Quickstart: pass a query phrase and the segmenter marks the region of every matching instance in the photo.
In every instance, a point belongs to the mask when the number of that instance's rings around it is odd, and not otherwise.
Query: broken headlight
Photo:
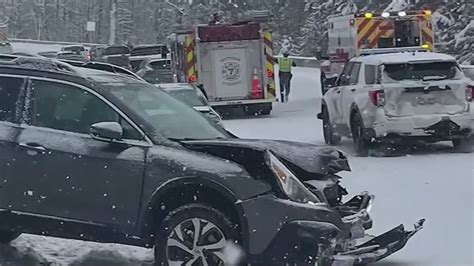
[[[279,159],[271,152],[267,152],[268,163],[270,168],[274,174],[279,185],[283,192],[287,195],[290,200],[301,203],[319,203],[324,202],[319,199],[307,188],[304,185]]]

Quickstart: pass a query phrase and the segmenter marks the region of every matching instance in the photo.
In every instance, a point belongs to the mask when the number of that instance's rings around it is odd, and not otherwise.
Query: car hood
[[[236,139],[231,139],[219,140],[185,141],[181,144],[190,149],[215,154],[223,154],[220,152],[214,152],[212,151],[233,148],[232,151],[242,149],[242,153],[245,149],[249,149],[263,152],[268,151],[273,152],[276,156],[290,164],[302,169],[306,172],[313,174],[325,175],[330,174],[334,174],[341,171],[349,171],[351,170],[346,157],[342,152],[333,148],[304,143],[287,141],[267,140],[256,140]]]

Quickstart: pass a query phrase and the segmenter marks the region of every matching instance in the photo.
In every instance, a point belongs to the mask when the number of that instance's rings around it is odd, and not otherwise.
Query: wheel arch
[[[148,203],[144,206],[145,210],[142,215],[139,224],[140,227],[139,232],[140,237],[144,239],[149,247],[154,245],[154,237],[157,227],[170,212],[179,207],[191,203],[201,203],[217,209],[227,216],[235,226],[243,243],[247,241],[244,233],[248,227],[245,217],[243,208],[235,202],[239,200],[236,196],[230,189],[216,181],[207,178],[191,177],[172,179],[156,189]]]

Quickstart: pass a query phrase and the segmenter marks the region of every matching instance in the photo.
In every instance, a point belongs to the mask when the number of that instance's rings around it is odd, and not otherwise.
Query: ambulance
[[[344,66],[351,58],[365,54],[379,53],[396,49],[401,51],[405,48],[409,49],[418,48],[429,51],[434,51],[434,35],[432,19],[432,12],[429,10],[421,10],[419,11],[410,11],[388,12],[375,13],[369,12],[358,14],[339,16],[333,16],[329,17],[328,26],[328,39],[329,43],[328,48],[329,61],[322,65],[321,70],[329,84],[340,74]]]
[[[236,114],[253,115],[267,115],[271,113],[273,104],[276,100],[272,33],[267,26],[266,20],[254,17],[254,19],[231,24],[225,24],[213,23],[178,29],[170,38],[174,73],[178,82],[187,82],[201,88],[205,93],[211,106],[224,116]]]
[[[12,52],[12,48],[8,38],[8,27],[9,26],[0,24],[0,54],[11,54]]]

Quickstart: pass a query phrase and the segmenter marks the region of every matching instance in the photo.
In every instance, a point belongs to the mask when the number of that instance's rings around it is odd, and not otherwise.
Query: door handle
[[[341,90],[337,90],[336,94],[337,93],[340,94],[341,92]]]
[[[354,88],[349,91],[354,92],[357,90]]]
[[[19,146],[26,149],[31,150],[32,150],[43,153],[46,152],[46,148],[43,146],[39,144],[35,143],[19,143]]]

